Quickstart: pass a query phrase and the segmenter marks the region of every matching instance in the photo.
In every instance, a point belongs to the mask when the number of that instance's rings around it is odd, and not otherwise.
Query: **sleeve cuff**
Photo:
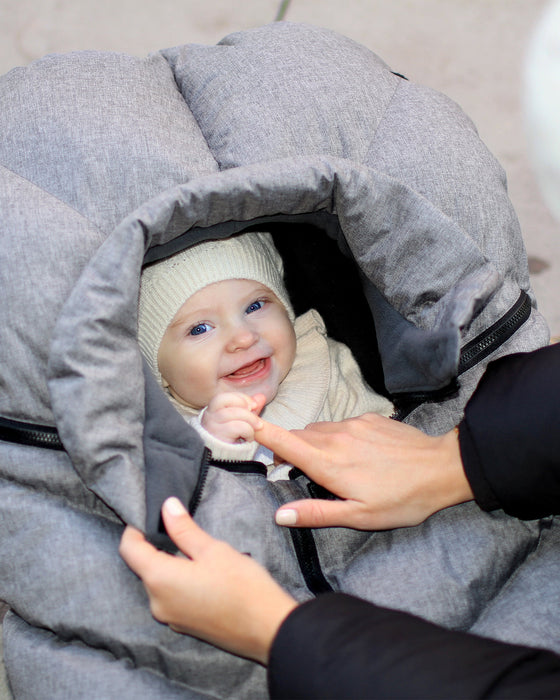
[[[484,468],[466,418],[459,424],[459,443],[462,462],[465,474],[473,492],[475,500],[481,509],[488,511],[499,509],[501,506],[488,481],[484,475]]]

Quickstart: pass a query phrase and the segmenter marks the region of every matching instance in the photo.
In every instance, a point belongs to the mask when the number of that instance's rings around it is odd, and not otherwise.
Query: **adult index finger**
[[[255,440],[269,449],[274,453],[286,461],[301,469],[310,476],[315,467],[319,467],[323,460],[322,452],[303,438],[285,429],[261,419],[262,426],[255,430]]]

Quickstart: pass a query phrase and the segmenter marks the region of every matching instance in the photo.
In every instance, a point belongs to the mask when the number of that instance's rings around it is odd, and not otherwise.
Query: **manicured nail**
[[[292,509],[281,509],[276,512],[275,520],[278,525],[287,526],[292,526],[296,524],[297,520],[297,511]]]
[[[187,512],[185,508],[179,499],[175,497],[170,497],[166,499],[163,505],[167,513],[173,516],[178,516],[183,515]]]

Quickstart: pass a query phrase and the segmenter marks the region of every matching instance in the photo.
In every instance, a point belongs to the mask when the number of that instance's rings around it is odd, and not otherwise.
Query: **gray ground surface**
[[[560,226],[552,220],[539,194],[528,159],[521,108],[521,75],[527,40],[547,0],[344,0],[292,0],[285,19],[311,23],[337,30],[376,51],[393,69],[449,95],[458,102],[474,121],[484,141],[503,164],[508,176],[511,197],[518,212],[531,262],[533,284],[541,307],[554,336],[560,336],[560,306],[557,302],[560,285]],[[275,18],[280,0],[244,0],[243,4],[225,0],[7,0],[0,0],[0,75],[17,65],[24,65],[47,53],[86,49],[112,50],[143,56],[153,50],[184,43],[214,44],[230,32],[268,23]],[[10,697],[0,672],[0,700]]]

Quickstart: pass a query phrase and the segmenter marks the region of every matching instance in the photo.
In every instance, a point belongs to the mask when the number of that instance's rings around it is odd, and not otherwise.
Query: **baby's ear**
[[[265,405],[266,401],[266,396],[263,394],[257,394],[252,397],[255,402],[258,405],[251,411],[256,414],[260,416],[260,413],[263,409]]]

